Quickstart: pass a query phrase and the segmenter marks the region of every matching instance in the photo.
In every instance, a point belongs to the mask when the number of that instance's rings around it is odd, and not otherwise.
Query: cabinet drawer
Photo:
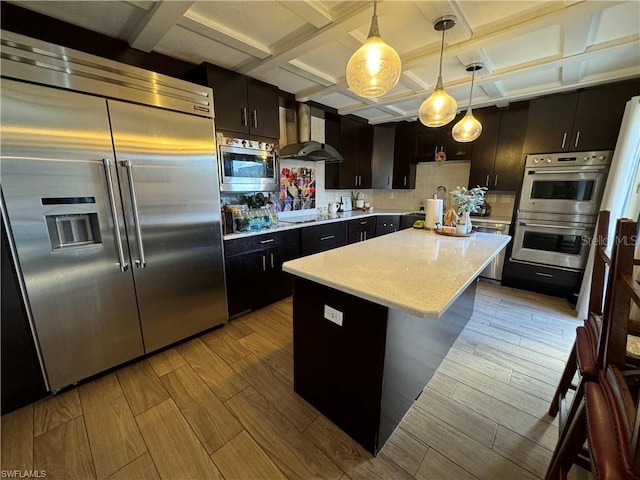
[[[224,240],[224,248],[226,257],[264,249],[276,246],[285,243],[298,241],[300,229],[293,229],[284,231],[267,233],[260,235],[228,240]]]
[[[347,222],[341,222],[334,223],[302,228],[301,233],[301,255],[303,256],[312,254],[343,246],[347,244]]]

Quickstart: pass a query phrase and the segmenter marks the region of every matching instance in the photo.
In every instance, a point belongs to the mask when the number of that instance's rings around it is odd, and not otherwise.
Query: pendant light
[[[444,37],[445,31],[455,26],[456,17],[451,15],[447,15],[439,18],[435,23],[433,28],[438,31],[442,31],[442,35],[440,59],[439,72],[437,83],[434,92],[421,105],[419,109],[419,120],[425,125],[429,127],[439,127],[447,124],[453,120],[457,112],[457,104],[454,98],[447,94],[443,87],[442,78],[442,62],[444,46]]]
[[[400,58],[396,51],[384,42],[380,36],[377,18],[377,2],[374,0],[374,11],[368,38],[358,50],[351,57],[346,68],[346,77],[349,88],[360,97],[371,98],[380,97],[392,89],[398,82],[401,71],[401,63]]]
[[[452,128],[452,137],[458,142],[470,142],[476,140],[480,135],[482,131],[482,124],[473,116],[471,105],[475,72],[483,68],[482,63],[472,63],[466,67],[466,71],[472,71],[472,76],[471,89],[468,108],[465,116]]]

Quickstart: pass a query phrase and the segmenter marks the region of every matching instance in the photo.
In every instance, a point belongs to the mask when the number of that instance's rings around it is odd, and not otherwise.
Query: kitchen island
[[[434,373],[473,313],[477,276],[509,242],[509,236],[476,233],[468,237],[449,237],[423,230],[410,229],[284,263],[283,270],[294,275],[293,322],[294,354],[294,390],[374,455],[379,451]]]

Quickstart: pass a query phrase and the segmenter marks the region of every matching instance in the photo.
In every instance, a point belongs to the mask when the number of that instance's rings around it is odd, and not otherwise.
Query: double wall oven
[[[611,151],[527,155],[526,160],[524,178],[514,234],[514,243],[511,257],[512,261],[544,266],[549,268],[581,272],[585,267],[589,250],[589,239],[593,234],[612,155]],[[545,272],[536,274],[554,276]]]

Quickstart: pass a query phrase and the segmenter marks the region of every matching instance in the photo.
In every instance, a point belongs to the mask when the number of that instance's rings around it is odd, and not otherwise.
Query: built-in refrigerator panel
[[[3,79],[0,104],[2,145],[0,161],[2,188],[12,234],[49,383],[53,391],[143,354],[143,349],[132,272],[125,268],[129,257],[115,166],[108,163],[114,159],[105,99],[87,95]]]
[[[123,203],[125,207],[126,225],[145,347],[147,353],[227,321],[226,297],[222,254],[222,242],[214,129],[212,119],[110,100],[108,106]]]

